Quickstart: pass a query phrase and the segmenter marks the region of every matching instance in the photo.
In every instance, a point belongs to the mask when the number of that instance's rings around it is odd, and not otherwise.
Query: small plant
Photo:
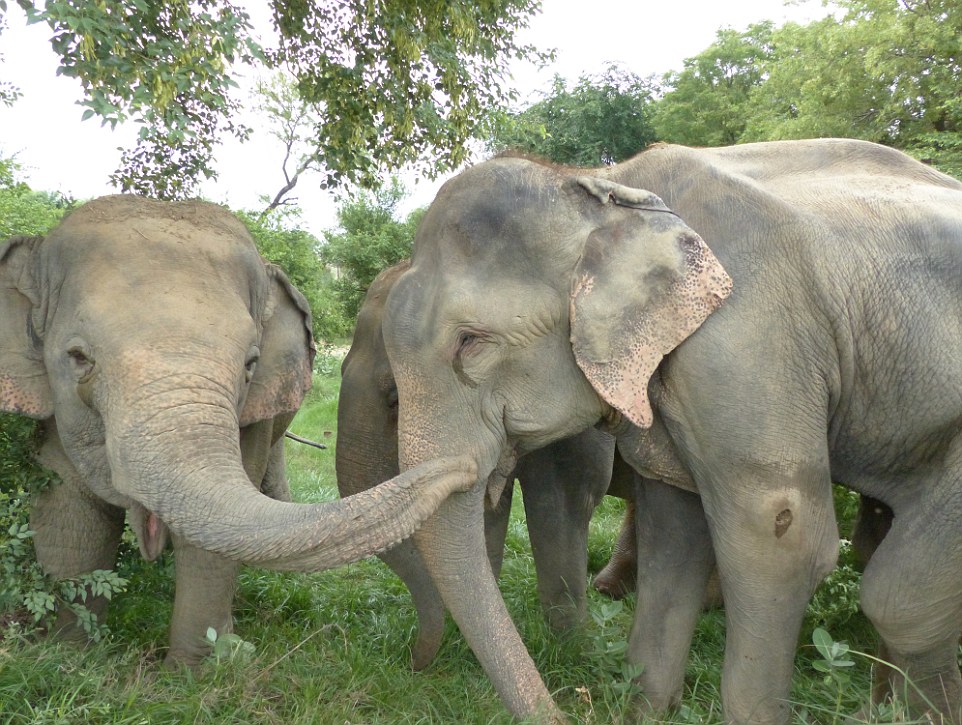
[[[824,682],[828,685],[835,684],[841,689],[847,686],[851,680],[848,668],[853,667],[855,663],[849,658],[850,650],[847,643],[834,640],[826,629],[819,627],[814,630],[812,637],[813,642],[822,659],[817,659],[812,662],[814,669],[825,674]]]
[[[247,663],[252,659],[255,653],[255,648],[252,643],[245,640],[236,634],[232,633],[219,634],[212,626],[207,629],[205,640],[212,646],[211,658],[218,663],[228,662],[241,663]]]
[[[344,355],[344,350],[331,343],[319,343],[314,362],[314,370],[315,374],[327,377],[339,374],[340,368]]]
[[[622,600],[604,601],[600,606],[590,609],[590,616],[598,628],[598,632],[591,637],[591,658],[598,663],[598,669],[610,675],[611,679],[608,687],[621,701],[641,692],[641,688],[633,681],[643,672],[643,665],[630,664],[626,659],[627,649],[627,642],[620,627],[615,622],[625,609]]]

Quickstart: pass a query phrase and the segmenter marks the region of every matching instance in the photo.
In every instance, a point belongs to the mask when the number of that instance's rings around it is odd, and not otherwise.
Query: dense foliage
[[[250,231],[261,255],[283,269],[287,276],[308,301],[312,313],[314,337],[319,340],[330,340],[349,336],[354,319],[345,317],[335,296],[335,283],[332,273],[318,255],[319,240],[308,232],[297,227],[297,218],[280,209],[261,216],[242,211],[239,215]]]
[[[835,0],[836,13],[808,24],[789,23],[777,28],[770,23],[757,23],[741,33],[727,28],[717,32],[716,41],[702,53],[685,61],[683,70],[664,75],[663,95],[656,104],[656,125],[660,140],[705,146],[777,139],[840,136],[865,139],[897,147],[949,173],[962,177],[962,104],[958,91],[962,81],[962,7],[949,0]]]
[[[860,138],[897,147],[948,173],[962,177],[962,48],[962,6],[949,0],[835,0],[831,15],[807,24],[760,22],[741,30],[722,28],[708,47],[656,81],[642,79],[613,65],[599,76],[582,76],[572,89],[566,81],[557,77],[542,100],[510,116],[510,125],[491,134],[489,149],[517,148],[566,165],[600,165],[623,159],[657,140],[696,146],[721,146],[752,141],[833,136]]]
[[[14,158],[0,158],[0,242],[11,236],[20,235],[36,235],[43,234],[57,224],[65,212],[74,205],[73,201],[57,194],[35,191],[19,178],[20,169]]]
[[[336,270],[335,290],[344,316],[351,321],[355,320],[362,300],[371,282],[380,271],[410,256],[417,226],[425,210],[414,210],[402,220],[398,220],[398,207],[406,195],[403,187],[395,178],[391,183],[375,192],[362,193],[353,200],[343,204],[338,211],[338,229],[325,233],[326,242],[321,248],[321,255],[325,262]]]
[[[126,150],[112,181],[121,188],[170,199],[191,196],[200,178],[213,176],[212,159],[217,142],[227,133],[243,139],[251,132],[237,117],[236,78],[254,68],[285,69],[294,74],[299,96],[313,107],[317,118],[313,135],[316,154],[333,183],[344,179],[371,184],[379,171],[419,162],[423,172],[438,172],[457,166],[465,157],[468,138],[485,130],[492,112],[513,97],[505,78],[506,61],[514,57],[541,57],[534,49],[517,44],[516,36],[539,6],[538,0],[493,0],[482,3],[441,0],[398,0],[388,3],[348,0],[338,3],[292,0],[274,0],[270,5],[274,34],[272,47],[262,47],[255,39],[250,15],[232,0],[200,0],[175,2],[59,0],[16,0],[31,22],[46,22],[53,32],[52,47],[61,60],[59,73],[79,80],[85,90],[85,115],[112,124],[129,120],[140,127],[137,145]],[[0,13],[6,10],[7,0],[0,0]]]
[[[524,150],[558,163],[577,166],[595,166],[614,163],[631,157],[657,139],[650,113],[657,84],[651,79],[644,79],[618,65],[609,65],[602,74],[582,76],[572,87],[560,76],[555,77],[549,90],[542,99],[524,110],[508,116],[507,124],[496,130],[488,144],[492,151],[511,149]]]
[[[714,43],[697,55],[684,61],[682,70],[668,72],[663,79],[664,94],[656,105],[655,123],[659,140],[697,146],[718,146],[734,144],[742,139],[749,114],[749,101],[752,91],[763,82],[766,64],[771,60],[771,38],[774,28],[772,22],[754,24],[742,33],[728,28],[719,30]]]

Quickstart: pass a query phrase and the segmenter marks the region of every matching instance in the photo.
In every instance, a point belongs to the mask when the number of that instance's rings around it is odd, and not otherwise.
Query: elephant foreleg
[[[958,572],[962,566],[962,549],[956,521],[956,482],[939,481],[930,485],[928,498],[895,510],[890,529],[879,543],[865,569],[861,589],[861,607],[882,637],[881,657],[895,667],[877,667],[872,695],[881,699],[893,693],[907,703],[913,714],[935,716],[933,721],[959,723],[962,706],[962,683],[957,660],[962,614],[962,584],[957,576],[946,576],[946,572]]]
[[[213,628],[219,636],[233,632],[232,603],[240,565],[217,554],[192,546],[183,539],[175,536],[174,541],[176,576],[175,598],[170,631],[170,647],[165,662],[168,666],[179,665],[196,666],[210,653],[211,647],[206,638],[208,628]]]
[[[418,625],[416,639],[411,651],[411,667],[416,671],[424,669],[431,664],[441,645],[444,627],[445,608],[441,596],[429,574],[423,560],[412,539],[407,539],[395,547],[379,555],[380,559],[385,562],[406,585],[411,595],[417,615]]]
[[[890,529],[893,517],[892,509],[877,499],[862,495],[860,499],[859,511],[856,518],[852,540],[852,547],[861,571],[865,569],[874,553]],[[894,674],[889,663],[890,657],[883,641],[880,640],[876,655],[877,661],[873,663],[872,677],[872,704],[882,703],[891,696],[891,679]]]
[[[92,495],[81,482],[78,474],[62,453],[57,442],[48,440],[41,451],[40,462],[60,473],[62,483],[50,485],[39,494],[32,506],[30,521],[37,558],[47,575],[55,579],[71,578],[100,569],[111,569],[115,566],[118,546],[124,529],[125,511],[108,504]],[[84,640],[87,635],[73,611],[66,607],[60,607],[52,630],[59,638]],[[108,600],[101,596],[94,597],[88,595],[83,605],[100,619],[106,611]]]
[[[638,679],[652,710],[662,712],[677,704],[681,698],[686,660],[709,577],[714,568],[714,555],[707,523],[699,496],[662,482],[637,477],[636,490],[635,538],[637,542],[638,581],[636,612],[629,641],[628,660],[645,668]]]

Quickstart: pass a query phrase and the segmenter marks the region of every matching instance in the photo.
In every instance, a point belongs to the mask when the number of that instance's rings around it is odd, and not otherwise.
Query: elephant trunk
[[[414,540],[452,617],[488,675],[506,708],[516,717],[552,723],[562,723],[565,719],[552,700],[504,604],[487,554],[484,529],[484,500],[488,488],[485,476],[468,491],[453,495],[441,504],[436,515],[424,523],[414,536]],[[437,443],[415,433],[401,436],[401,469],[416,470],[427,460],[445,460],[436,447]],[[495,473],[495,458],[477,465],[482,472]],[[416,426],[407,429],[402,422],[401,431],[419,430]]]
[[[237,561],[283,570],[318,571],[346,564],[387,549],[407,537],[452,493],[468,487],[478,477],[473,463],[465,458],[450,458],[410,470],[373,489],[342,500],[310,505],[281,502],[259,493],[242,467],[236,414],[230,405],[195,399],[162,409],[139,420],[107,421],[107,451],[115,487],[161,519],[173,532],[196,546]]]

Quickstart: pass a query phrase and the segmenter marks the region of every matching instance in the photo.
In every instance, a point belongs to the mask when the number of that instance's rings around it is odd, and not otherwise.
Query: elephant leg
[[[237,577],[240,565],[217,554],[192,546],[183,539],[175,536],[174,542],[176,578],[175,598],[170,630],[170,647],[165,662],[167,666],[184,665],[192,667],[200,663],[210,652],[210,646],[206,639],[208,628],[212,628],[220,635],[231,633],[233,629],[232,606]]]
[[[261,484],[261,491],[265,494],[276,500],[290,502],[292,497],[286,471],[286,460],[284,448],[284,439],[282,438],[273,444],[269,455],[266,469]]]
[[[447,607],[508,710],[518,718],[540,718],[544,721],[560,723],[565,721],[550,696],[506,609],[485,551],[484,533],[481,524],[486,486],[477,485],[467,492],[453,494],[442,503],[437,512],[415,532],[414,538]]]
[[[621,599],[636,590],[637,560],[637,550],[638,544],[636,535],[635,506],[634,502],[628,500],[618,536],[615,543],[612,554],[607,564],[594,578],[593,585],[596,590],[613,599]]]
[[[558,629],[568,629],[582,623],[587,615],[588,528],[592,514],[608,490],[612,474],[613,439],[600,431],[590,428],[583,432],[527,454],[520,459],[517,470],[524,501],[529,536],[536,570],[539,600],[551,626]]]
[[[35,500],[31,511],[30,526],[34,532],[33,541],[38,560],[47,575],[55,579],[71,578],[100,569],[111,569],[115,566],[118,546],[124,529],[125,513],[123,509],[112,506],[95,497],[78,481],[80,475],[57,466],[64,482],[46,487]],[[87,636],[73,611],[66,607],[60,607],[52,631],[58,637],[70,640],[84,640]],[[101,596],[88,596],[83,604],[100,620],[106,611],[108,600]]]
[[[781,464],[776,478],[765,465],[752,473],[743,469],[739,478],[712,482],[702,500],[707,514],[721,580],[726,614],[726,647],[722,680],[722,696],[726,721],[734,723],[785,724],[790,718],[789,694],[798,635],[806,607],[816,587],[835,566],[838,554],[838,535],[827,464]]]
[[[956,576],[946,576],[946,572],[958,572],[962,567],[962,537],[958,535],[956,486],[939,482],[929,488],[929,497],[911,507],[897,507],[888,532],[878,546],[864,571],[861,588],[862,609],[879,632],[883,643],[882,656],[894,667],[877,672],[888,680],[875,683],[873,690],[883,697],[891,692],[906,701],[913,713],[941,715],[945,722],[959,723],[962,704],[962,680],[956,660],[962,620],[962,581]]]
[[[444,631],[445,609],[441,596],[429,574],[424,562],[412,539],[407,539],[392,549],[378,556],[399,576],[409,590],[416,610],[418,623],[416,639],[412,647],[411,658],[412,669],[416,671],[424,669],[431,664],[441,645]]]
[[[529,534],[536,571],[539,600],[550,625],[557,629],[569,629],[582,623],[587,615],[587,599],[586,595],[588,527],[593,507],[588,506],[584,496],[577,496],[577,491],[556,488],[547,495],[529,495],[521,482]]]
[[[698,495],[659,481],[638,477],[635,497],[637,502],[635,536],[637,543],[637,600],[635,616],[629,641],[628,656],[629,663],[645,666],[638,680],[653,712],[662,712],[680,703],[687,657],[695,627],[701,611],[705,589],[715,562],[707,521]]]
[[[504,550],[513,499],[514,487],[514,477],[509,477],[498,503],[492,507],[485,506],[484,519],[485,540],[487,555],[495,578],[499,578],[503,562]]]
[[[872,556],[891,527],[893,516],[891,508],[876,499],[862,495],[860,499],[859,509],[855,522],[852,540],[852,547],[858,563],[860,571],[864,572]],[[877,661],[873,663],[872,674],[872,705],[885,702],[891,695],[891,684],[894,673],[890,665],[890,656],[883,641],[880,640],[876,654]]]

